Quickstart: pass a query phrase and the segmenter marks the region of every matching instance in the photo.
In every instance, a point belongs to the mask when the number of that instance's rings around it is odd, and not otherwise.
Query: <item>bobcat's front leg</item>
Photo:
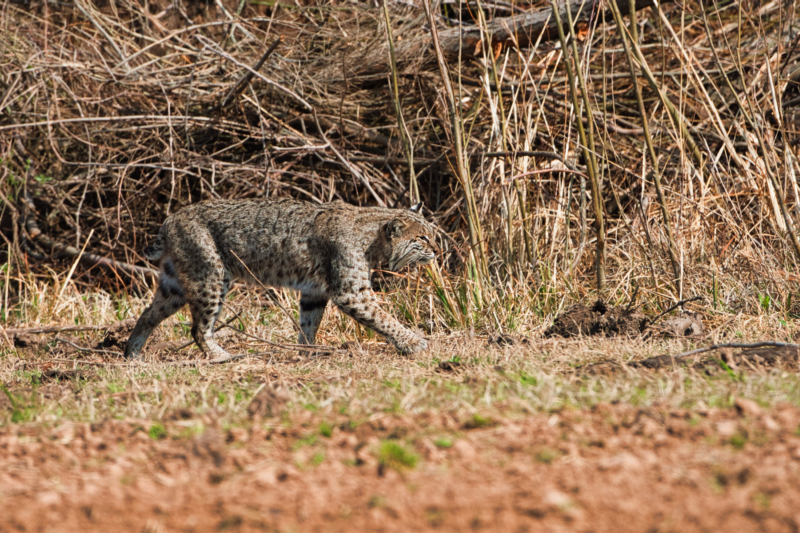
[[[357,292],[342,294],[334,297],[332,301],[346,314],[361,324],[383,335],[403,354],[412,354],[426,350],[428,346],[426,340],[401,324],[391,315],[382,309],[379,305],[377,299],[369,286],[359,287]]]
[[[328,301],[327,297],[302,292],[299,304],[300,310],[300,323],[301,329],[298,342],[300,344],[316,344],[316,335],[325,311]]]

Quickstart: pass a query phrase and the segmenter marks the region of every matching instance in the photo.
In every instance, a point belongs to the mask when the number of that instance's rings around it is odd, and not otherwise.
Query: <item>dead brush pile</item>
[[[401,206],[420,198],[450,237],[444,272],[428,272],[438,299],[430,305],[450,321],[464,325],[486,320],[491,327],[515,327],[559,309],[565,300],[628,300],[634,292],[652,309],[691,295],[703,295],[716,309],[793,313],[800,245],[796,109],[800,104],[796,3],[778,1],[629,3],[556,3],[444,2],[429,6],[419,2],[366,3],[318,0],[310,4],[222,0],[211,2],[124,0],[53,2],[0,4],[0,168],[5,308],[25,299],[25,281],[37,276],[60,279],[84,246],[75,282],[120,291],[137,286],[149,272],[140,252],[168,214],[187,204],[212,197],[262,197],[288,195],[320,203],[338,198],[357,204]],[[73,258],[55,263],[53,255]]]

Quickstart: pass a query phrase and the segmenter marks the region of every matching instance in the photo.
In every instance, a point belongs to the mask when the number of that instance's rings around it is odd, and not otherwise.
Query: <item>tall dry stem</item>
[[[397,119],[398,127],[403,146],[404,153],[408,164],[409,181],[408,185],[410,204],[415,206],[420,200],[419,190],[415,171],[413,149],[413,143],[403,115],[399,91],[396,56],[395,52],[393,35],[388,8],[388,0],[383,0],[383,10],[385,21],[385,28],[387,37],[391,70],[391,82],[392,92]]]
[[[675,287],[678,301],[682,298],[682,288],[681,277],[682,271],[678,255],[677,247],[674,240],[671,221],[661,182],[661,175],[649,126],[649,122],[637,76],[633,57],[629,46],[629,42],[618,6],[612,0],[609,4],[616,22],[620,38],[627,61],[640,115],[642,120],[642,124],[647,152],[651,162],[651,170],[668,242],[669,256],[673,271]],[[634,0],[631,0],[631,8],[629,12],[632,35],[636,30],[636,18],[633,6]]]
[[[461,113],[451,81],[448,67],[439,41],[436,23],[428,0],[424,0],[423,3],[430,28],[432,42],[444,89],[451,126],[453,131],[454,157],[456,161],[456,173],[463,190],[467,213],[470,247],[470,255],[474,256],[483,277],[488,276],[488,262],[485,254],[482,230],[465,151]],[[477,276],[479,284],[481,276]]]
[[[680,130],[681,138],[688,148],[697,166],[699,171],[706,173],[707,171],[702,153],[700,149],[692,136],[687,125],[688,122],[681,112],[677,109],[669,98],[659,85],[648,64],[637,42],[637,31],[634,24],[632,28],[632,38],[630,44],[633,50],[636,60],[639,64],[641,71],[648,83],[652,91],[656,93],[663,104],[667,109],[675,127]],[[623,31],[624,26],[620,26],[620,31]]]
[[[584,128],[582,118],[578,116],[577,124],[581,145],[589,176],[592,193],[592,202],[595,218],[594,222],[596,242],[596,280],[598,293],[603,293],[605,282],[605,231],[602,192],[597,171],[596,151],[594,147],[592,110],[581,71],[571,14],[568,7],[566,11],[569,21],[568,27],[571,34],[573,58],[578,78],[577,85],[570,61],[566,39],[556,0],[551,0],[554,15],[564,55],[564,62],[567,72],[572,103],[576,114],[580,114],[582,108],[586,114],[588,128]],[[578,94],[579,89],[584,106],[579,105]]]
[[[485,13],[481,1],[477,0],[477,7],[479,23],[483,37],[482,41],[485,66],[487,70],[491,62],[491,71],[497,94],[497,98],[501,147],[504,152],[509,153],[508,140],[508,131],[507,118],[504,106],[501,81],[498,71],[497,61],[495,55],[489,46],[493,39],[486,23]],[[514,179],[513,186],[516,191],[520,217],[522,223],[523,249],[517,260],[521,267],[525,259],[531,265],[534,261],[533,246],[531,241],[530,232],[525,228],[525,224],[528,219],[527,203],[524,190],[520,181]],[[513,249],[513,212],[504,186],[503,191],[504,199],[508,208],[509,242],[510,260],[514,262]],[[509,156],[508,161],[508,169],[513,172],[514,165]]]

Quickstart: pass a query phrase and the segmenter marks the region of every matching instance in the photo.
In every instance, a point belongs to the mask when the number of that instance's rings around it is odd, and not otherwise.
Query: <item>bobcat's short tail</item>
[[[164,246],[163,239],[160,233],[152,245],[145,247],[144,254],[147,260],[151,262],[155,262],[161,259],[164,252]]]

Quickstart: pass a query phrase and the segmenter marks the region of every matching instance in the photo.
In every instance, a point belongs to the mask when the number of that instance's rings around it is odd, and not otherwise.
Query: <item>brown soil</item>
[[[602,404],[589,411],[569,410],[498,423],[495,427],[467,430],[471,425],[448,414],[379,415],[358,426],[341,419],[329,438],[318,435],[320,421],[307,411],[296,416],[290,429],[273,418],[223,431],[205,419],[205,432],[193,437],[181,412],[155,432],[145,421],[111,419],[94,425],[66,423],[49,430],[18,425],[0,429],[0,531],[417,531],[696,531],[797,531],[800,526],[800,457],[800,409],[782,404],[766,412],[753,402],[741,400],[727,410],[690,411]],[[412,442],[421,458],[415,468],[381,466],[377,457],[381,439],[402,438]],[[265,402],[280,405],[280,394],[272,390]],[[261,404],[253,411],[268,414]]]
[[[102,349],[119,348],[124,349],[125,345],[130,334],[135,326],[136,320],[132,318],[117,322],[108,327],[104,337],[100,344],[97,348]]]
[[[649,335],[658,334],[673,337],[701,335],[704,331],[700,315],[684,311],[680,316],[666,318],[655,324],[651,323],[653,317],[648,317],[641,313],[635,312],[635,308],[609,306],[599,299],[590,307],[580,304],[574,305],[556,317],[552,326],[546,330],[545,337],[557,336],[564,337],[595,336],[609,337],[624,336],[638,336],[646,332]]]
[[[640,313],[633,312],[623,307],[610,307],[604,302],[599,300],[590,307],[580,304],[574,305],[555,318],[553,325],[546,331],[545,336],[577,337],[583,335],[612,337],[621,335],[626,336],[635,336],[641,334],[646,329],[648,321],[647,317]]]

